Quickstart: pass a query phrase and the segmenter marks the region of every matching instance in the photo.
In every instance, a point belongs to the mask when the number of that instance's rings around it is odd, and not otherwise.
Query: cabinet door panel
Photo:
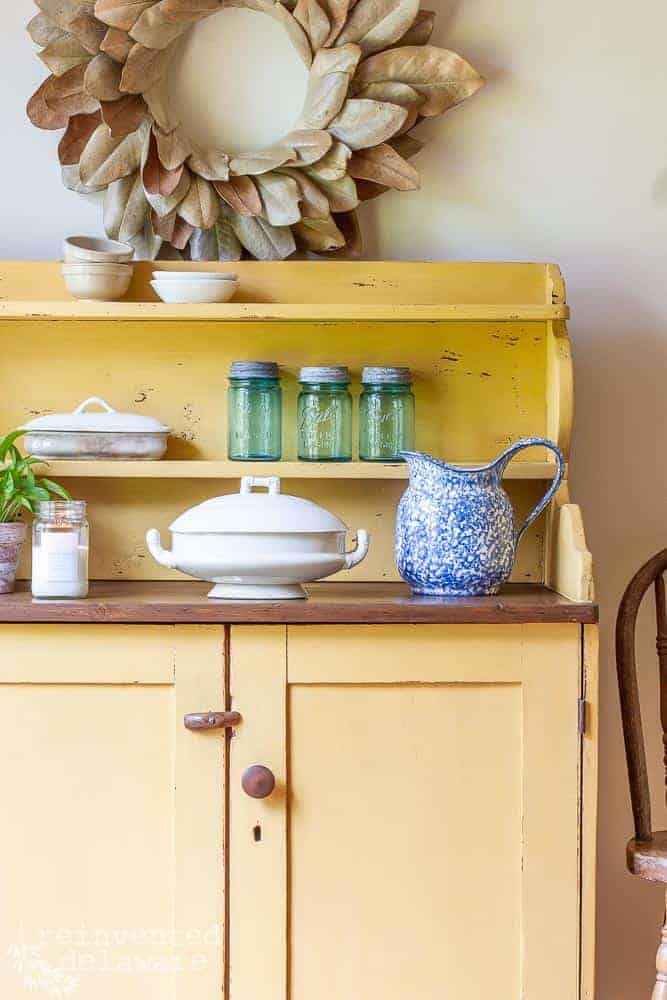
[[[192,734],[183,727],[183,714],[221,705],[223,696],[223,630],[211,628],[117,628],[113,626],[74,626],[68,643],[61,626],[21,627],[0,628],[2,659],[0,750],[4,812],[0,830],[0,994],[8,1000],[19,1000],[33,992],[54,996],[95,996],[97,1000],[183,1000],[194,995],[218,997],[222,984],[223,844],[223,742],[218,734]]]
[[[283,646],[269,643],[260,629],[232,629],[232,687],[242,682],[244,725],[233,745],[232,772],[236,776],[235,754],[245,763],[263,763],[285,775],[275,798],[248,802],[232,784],[232,859],[243,856],[244,867],[232,875],[231,904],[238,927],[232,927],[232,1000],[333,1000],[343,996],[361,1000],[433,999],[476,1000],[483,995],[505,1000],[575,1000],[578,994],[578,762],[577,703],[580,681],[579,628],[568,626],[288,628],[286,682],[282,685]],[[261,940],[272,961],[248,963],[234,976],[236,956],[252,948],[251,908],[260,913],[269,897],[273,908],[272,928]],[[244,890],[246,872],[261,852],[263,872],[287,870],[287,890],[283,907],[265,876],[247,899]],[[253,697],[263,698],[262,679],[270,676],[275,725],[254,727]],[[267,834],[258,845],[252,831],[266,826]]]
[[[292,1000],[332,1000],[339,997],[432,1000],[436,983],[443,976],[444,995],[458,998],[489,995],[502,1000],[519,997],[520,866],[521,766],[521,691],[517,685],[498,685],[484,691],[475,685],[392,686],[297,687],[290,690],[290,778],[300,797],[292,812],[290,905],[292,950]],[[502,922],[488,895],[502,901]],[[483,941],[484,963],[479,961]]]

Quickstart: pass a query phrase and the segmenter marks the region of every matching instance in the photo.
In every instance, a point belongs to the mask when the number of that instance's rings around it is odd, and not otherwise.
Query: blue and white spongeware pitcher
[[[558,489],[564,475],[564,459],[558,447],[547,439],[536,437],[522,440],[512,445],[490,464],[475,468],[457,467],[418,452],[402,452],[409,467],[409,485],[399,504],[396,531],[396,559],[399,572],[416,594],[440,596],[480,596],[496,594],[509,577],[513,567],[517,543],[527,528],[547,506]],[[548,447],[556,456],[556,475],[544,497],[517,529],[511,502],[502,485],[504,471],[511,459],[521,450],[536,446]]]

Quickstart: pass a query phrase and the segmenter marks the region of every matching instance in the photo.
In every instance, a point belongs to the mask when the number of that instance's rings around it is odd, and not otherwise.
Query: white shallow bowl
[[[232,273],[198,272],[178,271],[153,271],[152,276],[153,280],[159,281],[168,280],[207,281],[238,281],[238,274]]]
[[[131,245],[111,240],[105,239],[81,236],[74,236],[66,239],[63,244],[63,254],[66,262],[129,263],[134,255],[134,250]]]
[[[105,270],[101,272],[75,268],[64,265],[63,270],[63,276],[67,290],[75,298],[81,300],[114,301],[120,300],[126,293],[129,287],[132,276],[132,267],[115,272]]]
[[[162,301],[171,304],[199,304],[228,302],[234,295],[238,287],[238,282],[230,280],[213,282],[209,281],[194,281],[188,280],[151,280],[151,286]]]

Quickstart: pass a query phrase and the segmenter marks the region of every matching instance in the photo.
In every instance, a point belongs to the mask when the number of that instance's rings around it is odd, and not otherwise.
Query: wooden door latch
[[[210,712],[185,714],[184,721],[185,728],[191,731],[196,731],[231,728],[239,724],[243,720],[239,712],[218,712],[208,711]]]

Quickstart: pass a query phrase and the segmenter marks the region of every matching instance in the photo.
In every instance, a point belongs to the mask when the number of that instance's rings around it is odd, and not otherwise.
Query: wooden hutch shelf
[[[509,306],[501,305],[396,305],[388,304],[370,305],[350,303],[252,303],[170,305],[159,302],[137,302],[47,301],[33,300],[0,301],[0,320],[34,320],[83,321],[91,319],[117,321],[163,322],[174,321],[227,323],[236,322],[281,322],[328,323],[353,322],[439,323],[449,321],[489,323],[542,322],[549,320],[566,320],[569,316],[568,306],[531,305]]]
[[[206,598],[211,584],[192,582],[111,581],[92,583],[88,601],[34,600],[26,583],[13,594],[4,596],[0,602],[0,622],[138,624],[454,624],[545,624],[570,623],[595,624],[598,619],[597,607],[593,603],[573,602],[542,586],[508,585],[495,597],[443,599],[413,596],[405,584],[347,583],[318,583],[307,585],[309,600],[269,601],[213,601]]]
[[[287,479],[386,480],[408,480],[408,470],[404,464],[388,464],[368,462],[315,463],[290,461],[272,462],[239,462],[227,461],[163,460],[159,461],[52,461],[48,463],[48,474],[54,478],[133,479],[238,479],[244,476],[277,476]],[[506,468],[506,478],[514,480],[549,480],[555,477],[555,464],[547,462],[513,462]]]
[[[369,322],[409,323],[424,322],[545,322],[565,320],[569,317],[557,268],[545,264],[410,263],[402,262],[336,262],[333,267],[304,262],[239,262],[232,265],[178,262],[137,262],[130,288],[122,303],[77,302],[65,290],[59,261],[31,263],[7,261],[0,264],[0,321],[87,320],[222,322],[358,323]],[[240,287],[232,304],[170,306],[159,302],[149,284],[152,270],[226,271],[232,267],[240,276]]]
[[[417,407],[416,449],[462,466],[483,464],[519,439],[540,434],[558,443],[568,459],[572,414],[571,363],[565,291],[558,267],[540,263],[278,262],[238,261],[239,293],[230,304],[172,306],[157,302],[150,286],[152,270],[230,271],[228,263],[137,262],[127,297],[120,303],[76,302],[67,295],[58,261],[0,263],[0,336],[7,347],[4,376],[0,378],[0,428],[16,427],[39,415],[70,411],[88,395],[102,396],[115,408],[155,416],[172,429],[167,459],[158,462],[52,461],[44,471],[88,503],[94,531],[90,570],[92,579],[128,581],[170,580],[174,574],[155,564],[146,550],[145,533],[150,526],[165,531],[178,514],[213,495],[237,490],[241,476],[282,477],[286,489],[336,512],[352,531],[365,526],[374,539],[367,559],[352,572],[354,582],[397,581],[393,554],[395,511],[409,474],[405,464],[295,462],[299,368],[304,365],[337,363],[349,366],[356,400],[363,366],[384,363],[411,367]],[[238,463],[226,460],[227,420],[225,400],[230,363],[241,358],[274,360],[280,365],[283,389],[283,461]],[[548,515],[530,527],[520,545],[513,580],[518,583],[548,586],[576,601],[592,599],[592,571],[579,510],[571,501],[565,480]],[[544,449],[534,448],[506,467],[507,490],[519,520],[536,505],[556,470]],[[29,578],[29,562],[24,558],[19,576]]]

